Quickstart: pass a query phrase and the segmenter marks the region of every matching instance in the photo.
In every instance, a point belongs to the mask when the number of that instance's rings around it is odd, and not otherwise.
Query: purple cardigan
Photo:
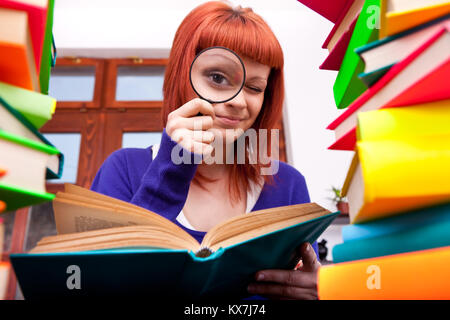
[[[178,145],[167,134],[164,128],[157,156],[152,162],[152,147],[144,149],[132,148],[120,149],[111,154],[105,161],[97,173],[92,185],[91,190],[137,205],[157,213],[168,219],[188,232],[200,243],[206,233],[188,229],[179,223],[176,218],[184,206],[187,197],[190,184],[195,174],[197,166],[193,160],[194,154],[188,153],[191,157],[191,164],[174,164],[171,160],[172,148]],[[280,161],[278,171],[274,177],[277,184],[273,185],[264,184],[259,197],[252,211],[276,207],[311,202],[304,177],[293,167]],[[318,257],[318,249],[317,242],[313,242],[313,247]]]

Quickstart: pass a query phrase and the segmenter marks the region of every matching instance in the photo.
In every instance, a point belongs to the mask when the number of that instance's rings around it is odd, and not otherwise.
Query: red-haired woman
[[[261,161],[241,163],[237,161],[207,164],[205,160],[200,163],[173,163],[172,148],[179,147],[193,156],[210,157],[216,148],[222,147],[226,150],[237,150],[213,143],[219,141],[236,145],[239,136],[230,141],[225,138],[228,132],[245,132],[252,128],[259,135],[259,129],[266,129],[268,133],[268,144],[271,144],[270,135],[281,115],[284,95],[283,70],[283,53],[278,41],[264,20],[248,8],[233,8],[223,2],[209,2],[199,6],[189,13],[178,28],[172,46],[164,80],[164,105],[162,113],[165,128],[159,145],[154,145],[146,149],[121,149],[109,156],[95,177],[91,189],[143,207],[162,215],[187,231],[200,242],[208,230],[224,220],[253,211],[275,207],[310,202],[305,179],[297,170],[285,163],[273,160],[271,165],[277,169],[271,174],[260,174],[266,166]],[[221,46],[231,49],[242,58],[246,71],[246,79],[242,91],[230,101],[213,105],[197,97],[189,82],[190,65],[199,51],[214,46]],[[249,286],[249,292],[273,298],[302,299],[317,299],[316,276],[320,264],[317,260],[317,245],[305,243],[298,248],[304,265],[298,270],[262,270],[255,275],[255,282]],[[247,161],[253,149],[247,147],[244,156]],[[199,123],[202,130],[197,130]],[[231,158],[237,159],[235,153]]]

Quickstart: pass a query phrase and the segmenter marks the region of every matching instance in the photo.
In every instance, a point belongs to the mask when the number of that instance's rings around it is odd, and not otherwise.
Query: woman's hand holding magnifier
[[[213,127],[213,123],[215,116],[213,106],[208,102],[199,98],[191,100],[179,108],[171,112],[168,116],[168,121],[166,127],[166,132],[171,138],[171,139],[179,144],[188,151],[206,156],[211,155],[213,148],[211,144],[214,140],[214,133],[207,130]],[[198,116],[199,112],[203,115]]]

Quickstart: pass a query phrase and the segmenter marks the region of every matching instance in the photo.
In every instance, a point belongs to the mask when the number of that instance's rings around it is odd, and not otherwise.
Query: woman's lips
[[[217,119],[221,122],[226,125],[230,125],[233,126],[239,124],[239,123],[241,120],[240,119],[236,119],[225,117],[220,116],[216,115],[216,119]]]

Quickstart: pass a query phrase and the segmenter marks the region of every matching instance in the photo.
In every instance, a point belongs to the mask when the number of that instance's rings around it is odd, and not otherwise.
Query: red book
[[[26,0],[0,0],[0,7],[11,9],[14,9],[27,12],[28,16],[28,23],[29,23],[35,61],[36,69],[39,75],[41,57],[42,53],[45,31],[47,16],[47,10],[48,0],[36,0],[32,1]]]
[[[343,10],[347,7],[348,2],[352,2],[355,0],[297,0],[300,2],[321,15],[332,22],[337,23],[341,15]]]
[[[372,87],[363,94],[348,107],[345,112],[329,125],[327,129],[334,130],[336,135],[336,142],[328,149],[341,150],[354,150],[356,139],[357,113],[384,108],[405,106],[441,100],[450,99],[450,55],[450,24],[440,29],[419,48],[402,61],[397,64],[382,78]]]
[[[347,31],[342,35],[325,60],[319,68],[323,70],[339,71],[350,41],[357,21],[357,17],[356,17]]]

